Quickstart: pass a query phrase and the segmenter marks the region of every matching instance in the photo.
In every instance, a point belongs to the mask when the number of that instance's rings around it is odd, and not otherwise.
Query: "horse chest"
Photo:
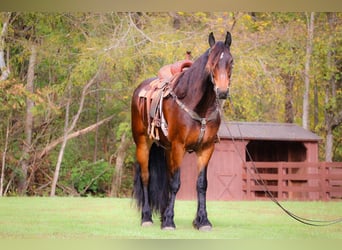
[[[193,150],[200,148],[206,147],[207,145],[211,145],[215,140],[217,136],[218,126],[220,125],[216,125],[216,123],[212,122],[203,126],[202,124],[198,124],[198,121],[195,127],[195,128],[190,131],[185,142],[186,148],[189,148]]]
[[[175,141],[179,142],[184,145],[184,148],[188,151],[195,151],[199,148],[205,147],[214,143],[217,138],[217,133],[220,122],[219,116],[217,113],[217,118],[206,122],[204,124],[197,120],[194,120],[190,115],[185,112],[181,110],[177,110],[178,112],[170,114],[166,114],[166,118],[168,125],[169,130],[167,139],[170,144]],[[172,122],[176,120],[178,122]]]

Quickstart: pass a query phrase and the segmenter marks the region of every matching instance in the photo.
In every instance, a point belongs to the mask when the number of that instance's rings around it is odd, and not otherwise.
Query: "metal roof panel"
[[[320,141],[321,139],[319,136],[295,124],[289,123],[278,123],[256,122],[221,122],[218,134],[220,138],[233,139],[262,140],[287,141]]]

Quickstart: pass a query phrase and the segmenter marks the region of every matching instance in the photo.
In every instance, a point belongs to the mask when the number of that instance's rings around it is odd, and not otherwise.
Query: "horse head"
[[[206,68],[211,78],[217,98],[222,99],[226,99],[229,95],[230,80],[232,71],[233,62],[233,58],[230,52],[230,47],[232,40],[230,32],[227,32],[226,37],[224,42],[220,41],[216,42],[213,34],[214,33],[210,32],[208,41],[210,46],[207,64]]]

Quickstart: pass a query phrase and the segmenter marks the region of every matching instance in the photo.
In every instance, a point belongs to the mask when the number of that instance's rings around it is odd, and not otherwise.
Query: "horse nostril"
[[[219,91],[218,94],[218,98],[221,99],[227,99],[229,95],[229,90],[225,90],[227,91]]]

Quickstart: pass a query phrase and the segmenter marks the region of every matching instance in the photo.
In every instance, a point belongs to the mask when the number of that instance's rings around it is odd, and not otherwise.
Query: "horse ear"
[[[208,41],[211,48],[215,43],[215,39],[212,31],[209,35],[209,38]]]
[[[228,47],[229,48],[231,44],[232,40],[230,32],[227,32],[225,40],[225,44],[227,48]]]

